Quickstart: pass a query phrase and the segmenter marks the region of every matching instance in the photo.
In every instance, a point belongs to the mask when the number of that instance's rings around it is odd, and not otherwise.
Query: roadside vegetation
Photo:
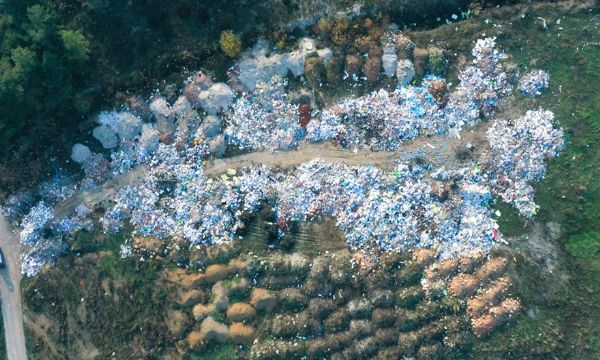
[[[151,262],[123,261],[113,245],[123,237],[110,238],[95,234],[95,238],[85,240],[88,252],[79,247],[60,259],[56,266],[37,277],[23,280],[22,288],[26,311],[35,324],[47,324],[48,328],[28,326],[28,351],[37,359],[75,359],[83,353],[109,357],[113,350],[117,357],[126,355],[138,358],[153,358],[171,344],[164,322],[165,309],[170,306],[164,289],[154,285],[161,264]],[[106,350],[99,354],[97,349]]]

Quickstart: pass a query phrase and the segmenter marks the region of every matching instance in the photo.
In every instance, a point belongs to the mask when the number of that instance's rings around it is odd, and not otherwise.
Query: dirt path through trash
[[[318,143],[302,143],[297,150],[282,152],[259,151],[227,158],[210,160],[205,164],[204,173],[208,176],[217,176],[232,168],[236,169],[256,165],[263,164],[283,170],[287,170],[318,157],[329,162],[340,162],[351,166],[372,165],[390,171],[394,168],[398,159],[404,159],[414,157],[421,157],[438,165],[442,165],[449,169],[464,165],[464,161],[457,158],[456,154],[458,149],[469,143],[474,146],[475,151],[487,151],[487,143],[485,139],[485,131],[490,123],[482,123],[474,127],[465,129],[461,133],[461,138],[449,138],[445,136],[420,137],[402,144],[398,150],[393,152],[345,149],[335,146],[332,142]],[[133,185],[142,181],[148,169],[145,165],[112,178],[103,184],[91,190],[79,192],[55,206],[55,213],[57,217],[69,215],[79,204],[86,204],[92,208],[113,198],[118,190],[128,185]]]
[[[482,138],[484,127],[479,127],[475,132],[464,132],[462,139],[452,139],[445,137],[423,137],[404,143],[399,150],[393,152],[381,151],[342,149],[330,142],[313,144],[314,143],[302,143],[297,150],[292,151],[271,153],[266,151],[254,152],[229,158],[211,160],[206,165],[204,172],[207,176],[214,176],[225,172],[230,168],[240,168],[255,165],[265,164],[277,168],[285,170],[318,157],[327,162],[341,162],[351,166],[372,165],[390,171],[395,167],[397,160],[402,158],[402,154],[412,153],[422,150],[421,154],[430,161],[437,161],[440,156],[447,162],[453,162],[457,146],[463,146],[467,143],[478,143]]]

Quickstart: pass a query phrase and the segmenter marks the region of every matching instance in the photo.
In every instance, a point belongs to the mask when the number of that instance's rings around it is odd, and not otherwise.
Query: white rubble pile
[[[409,59],[401,59],[397,61],[396,66],[395,73],[398,80],[399,86],[408,86],[415,76],[416,72],[414,65]]]
[[[207,90],[200,91],[197,100],[198,104],[209,114],[214,115],[218,112],[222,110],[226,110],[234,97],[234,93],[228,85],[224,83],[216,83]]]
[[[209,138],[213,138],[221,132],[221,119],[213,115],[209,115],[204,118],[204,120],[202,124],[198,130],[202,136]]]
[[[118,146],[119,142],[118,136],[117,136],[116,132],[112,130],[109,126],[105,125],[101,125],[93,129],[92,134],[94,138],[101,142],[103,148],[108,149],[112,149]]]
[[[91,150],[86,146],[78,143],[73,145],[72,149],[71,158],[74,161],[78,163],[82,163],[86,161],[92,154]]]
[[[100,125],[92,131],[93,136],[100,141],[103,147],[107,149],[111,149],[116,147],[118,142],[116,135],[123,141],[136,139],[141,135],[143,121],[140,118],[131,113],[123,111],[104,111],[99,114],[97,120]]]
[[[395,75],[397,70],[398,59],[396,45],[396,40],[398,35],[398,31],[389,30],[384,33],[382,37],[381,42],[383,48],[382,63],[383,72],[387,77],[391,77]]]
[[[160,136],[159,131],[146,124],[142,125],[142,130],[140,140],[141,146],[149,152],[153,152],[157,150],[159,145]]]
[[[269,53],[270,44],[263,40],[258,42],[250,51],[245,53],[242,58],[236,65],[239,79],[244,86],[250,91],[254,91],[258,82],[262,81],[268,84],[273,76],[285,77],[289,70],[295,77],[304,74],[305,57],[315,51],[322,58],[325,65],[333,54],[329,48],[317,49],[316,41],[308,38],[304,38],[299,41],[298,45],[299,49],[286,53]]]
[[[171,108],[171,112],[176,115],[180,115],[191,110],[192,110],[192,105],[189,100],[184,96],[186,95],[182,95],[177,98],[177,99]],[[230,98],[232,94],[228,93],[226,97]],[[222,107],[227,107],[228,103],[224,106]],[[229,91],[230,93],[230,88]]]
[[[119,117],[119,121],[117,122],[115,130],[119,136],[123,140],[132,140],[136,138],[140,135],[142,127],[142,120],[138,117],[130,113],[126,112],[122,112]]]
[[[154,116],[158,118],[163,117],[167,118],[173,114],[173,111],[167,101],[162,97],[158,96],[149,104],[149,109]]]

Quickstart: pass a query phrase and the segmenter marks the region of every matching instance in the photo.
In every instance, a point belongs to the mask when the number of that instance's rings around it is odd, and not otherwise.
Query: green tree
[[[67,30],[61,30],[60,33],[64,48],[66,52],[66,56],[69,60],[82,63],[88,60],[89,56],[89,43],[85,37],[81,33],[77,31]]]
[[[222,32],[220,36],[220,45],[223,52],[230,57],[236,57],[241,51],[241,45],[242,45],[240,37],[235,35],[232,31],[228,30]]]
[[[83,34],[77,31],[61,28],[57,17],[53,10],[45,1],[11,0],[0,1],[0,141],[6,141],[12,138],[26,127],[43,123],[44,126],[61,126],[75,119],[87,108],[87,101],[81,91],[87,80],[84,75],[89,55],[89,44]]]
[[[27,15],[28,21],[23,24],[23,28],[28,36],[28,41],[33,44],[42,45],[49,45],[48,42],[52,40],[56,33],[57,24],[56,23],[56,19],[50,9],[47,8],[40,5],[35,5],[27,9]]]

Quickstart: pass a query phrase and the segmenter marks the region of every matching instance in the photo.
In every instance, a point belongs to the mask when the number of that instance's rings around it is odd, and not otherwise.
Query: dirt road
[[[20,284],[21,278],[20,245],[17,236],[11,232],[10,227],[4,218],[0,213],[0,246],[4,253],[6,264],[6,268],[0,270],[0,295],[1,301],[7,352],[9,360],[27,360],[24,334]]]
[[[54,208],[55,217],[61,217],[70,215],[79,204],[86,204],[92,208],[114,197],[120,189],[126,186],[138,183],[145,175],[147,170],[147,166],[141,166],[119,175],[115,176],[101,185],[89,190],[81,191],[59,203]]]
[[[255,152],[228,158],[210,160],[204,168],[204,173],[208,176],[213,176],[224,172],[230,168],[240,168],[252,165],[259,165],[263,164],[280,169],[285,170],[318,157],[327,162],[341,162],[351,165],[364,165],[371,164],[388,170],[394,167],[396,156],[396,152],[377,152],[366,150],[361,150],[353,151],[336,147],[330,143],[320,143],[316,144],[308,143],[302,143],[297,150],[284,152],[277,152],[273,153],[266,151]]]
[[[359,150],[344,149],[337,147],[330,142],[318,143],[302,143],[297,150],[273,153],[265,151],[255,152],[229,158],[211,160],[205,165],[204,172],[208,177],[224,173],[228,168],[239,168],[254,165],[264,164],[277,168],[285,170],[318,157],[327,162],[339,162],[353,166],[362,166],[370,164],[390,172],[395,166],[398,159],[411,152],[418,152],[431,161],[435,161],[441,156],[446,162],[453,157],[457,146],[463,145],[469,142],[476,143],[480,141],[485,128],[481,127],[472,132],[465,131],[462,139],[451,139],[447,137],[433,137],[429,138],[423,137],[408,141],[401,145],[400,149],[393,152],[383,151]]]

